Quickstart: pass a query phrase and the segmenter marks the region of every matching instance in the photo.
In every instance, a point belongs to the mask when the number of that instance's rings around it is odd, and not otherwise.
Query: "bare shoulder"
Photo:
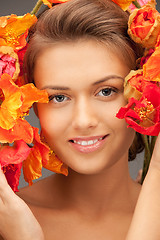
[[[53,185],[54,179],[54,175],[52,175],[39,181],[35,183],[34,182],[32,186],[26,186],[28,187],[21,188],[17,194],[20,198],[21,198],[29,205],[42,206],[40,205],[44,206],[44,203],[47,202],[48,197],[51,197],[51,192],[52,194],[51,188],[54,189],[52,185]]]

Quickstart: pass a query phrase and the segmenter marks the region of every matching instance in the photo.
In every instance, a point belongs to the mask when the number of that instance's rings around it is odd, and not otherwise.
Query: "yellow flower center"
[[[134,109],[135,111],[139,116],[142,120],[147,119],[148,119],[150,114],[154,111],[155,108],[154,107],[150,101],[146,101],[148,100],[146,98],[144,104],[146,105],[143,107],[139,107],[141,108],[135,107]]]
[[[19,38],[16,33],[15,30],[14,32],[12,28],[11,30],[7,30],[6,35],[5,33],[5,38],[8,45],[16,45],[14,46],[19,45],[19,43],[18,38]]]

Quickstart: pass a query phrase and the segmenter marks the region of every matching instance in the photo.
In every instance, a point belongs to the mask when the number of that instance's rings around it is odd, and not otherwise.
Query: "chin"
[[[108,166],[103,167],[105,166],[94,166],[90,164],[90,166],[79,166],[81,167],[75,166],[69,167],[71,171],[75,172],[79,174],[86,175],[96,175],[101,173],[109,167],[110,166],[106,167]]]

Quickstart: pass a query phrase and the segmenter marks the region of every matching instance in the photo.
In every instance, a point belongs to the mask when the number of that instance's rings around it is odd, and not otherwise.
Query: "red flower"
[[[20,67],[20,71],[19,76],[22,76],[23,74],[23,62],[25,53],[27,49],[27,44],[25,47],[21,49],[17,52],[19,60]]]
[[[143,67],[143,66],[148,60],[154,52],[155,50],[151,48],[152,49],[146,50],[146,51],[144,55],[141,59],[140,64],[141,67]]]
[[[17,192],[18,190],[19,180],[21,173],[22,163],[18,163],[20,164],[10,164],[4,167],[3,168],[4,173],[8,182],[8,183],[14,192]]]
[[[151,48],[155,46],[158,36],[160,33],[160,15],[158,11],[154,8],[153,8],[148,5],[146,6],[142,7],[144,8],[134,10],[132,14],[130,15],[128,25],[128,32],[132,39],[136,42],[141,44],[145,47],[147,48]]]
[[[28,156],[30,152],[31,149],[28,146],[23,140],[18,140],[20,141],[15,141],[14,146],[1,146],[0,149],[0,163],[2,167],[7,165],[10,164],[16,164],[20,163],[25,160]]]
[[[133,98],[129,99],[129,103],[124,107],[122,107],[119,111],[116,116],[121,119],[125,118],[126,122],[130,125],[127,127],[132,127],[136,131],[142,134],[148,135],[157,136],[160,130],[160,89],[156,84],[150,83],[144,88],[144,89],[142,98],[139,101]]]

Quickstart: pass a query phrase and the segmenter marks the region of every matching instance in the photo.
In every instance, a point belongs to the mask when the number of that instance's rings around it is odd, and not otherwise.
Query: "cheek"
[[[107,103],[104,102],[102,105],[102,103],[97,106],[97,114],[99,111],[99,116],[101,116],[102,117],[104,122],[106,122],[106,124],[113,127],[113,126],[117,128],[125,128],[127,124],[126,123],[124,119],[124,121],[117,118],[116,115],[121,107],[126,105],[126,103],[123,97],[124,96],[120,97],[114,101],[111,101]]]
[[[54,136],[61,135],[65,130],[68,125],[69,119],[69,114],[65,113],[51,107],[46,106],[48,105],[39,104],[38,108],[38,114],[42,131],[43,131],[43,134],[48,138],[54,138]],[[64,118],[65,115],[65,120]]]
[[[129,127],[128,126],[128,125],[124,119],[116,119],[115,121],[115,125],[114,132],[116,137],[114,138],[118,139],[117,142],[119,145],[121,149],[121,150],[126,149],[130,150],[129,149],[134,139],[135,135],[135,130]]]

